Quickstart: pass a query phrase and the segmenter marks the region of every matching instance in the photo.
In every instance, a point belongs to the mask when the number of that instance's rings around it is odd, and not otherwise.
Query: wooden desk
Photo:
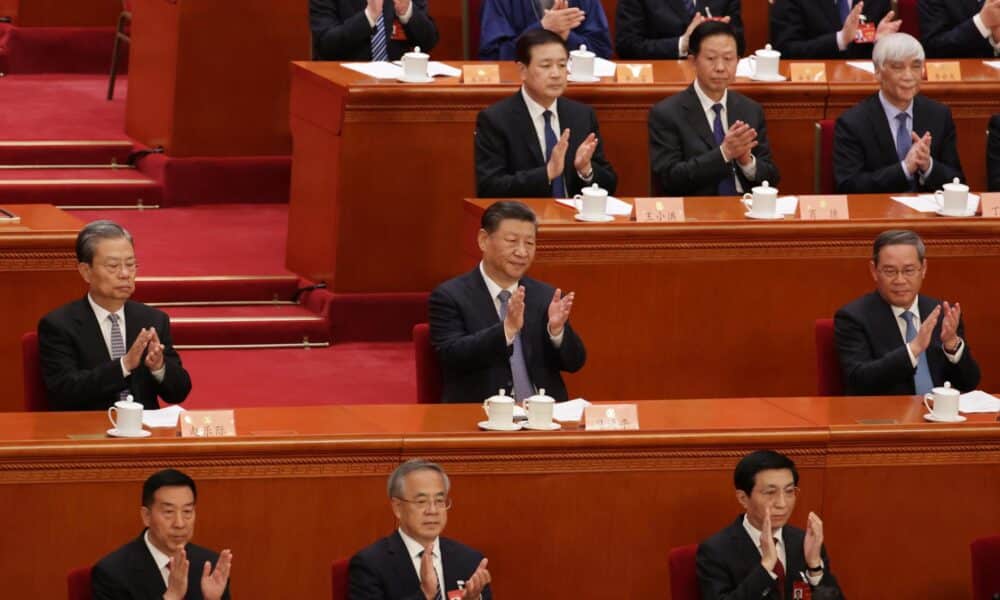
[[[914,211],[885,197],[860,195],[849,197],[850,221],[754,221],[743,217],[744,207],[734,198],[693,198],[685,200],[686,223],[634,223],[621,216],[609,224],[587,224],[574,221],[573,210],[549,200],[528,200],[541,219],[536,259],[528,275],[577,294],[571,321],[589,350],[586,367],[566,380],[572,394],[596,400],[740,396],[753,393],[775,396],[810,394],[816,391],[814,319],[831,317],[839,307],[875,288],[868,271],[872,241],[884,229],[907,228],[917,231],[927,244],[928,274],[922,291],[930,296],[961,302],[970,346],[982,369],[985,389],[1000,389],[1000,344],[991,325],[1000,319],[1000,309],[993,300],[1000,291],[990,274],[1000,254],[1000,219],[947,219]],[[469,269],[481,256],[472,245],[482,212],[493,200],[474,200],[466,203],[466,265]]]
[[[101,413],[0,414],[0,504],[17,517],[5,521],[0,570],[9,591],[24,597],[54,598],[63,592],[68,569],[88,564],[140,533],[138,509],[141,483],[153,471],[169,466],[191,473],[199,485],[197,543],[234,550],[233,596],[260,598],[321,598],[329,595],[329,564],[392,530],[393,522],[384,493],[385,477],[402,460],[419,455],[440,462],[452,476],[454,500],[446,534],[482,550],[489,557],[496,597],[597,598],[662,597],[669,580],[666,557],[670,547],[698,542],[729,523],[740,512],[733,495],[731,473],[736,461],[752,448],[773,447],[797,461],[802,491],[792,523],[801,526],[810,510],[822,515],[833,568],[849,598],[872,598],[884,589],[886,572],[907,572],[895,580],[894,597],[942,600],[969,596],[968,542],[1000,527],[1000,514],[995,509],[1000,432],[993,415],[973,415],[961,426],[922,423],[920,400],[912,397],[806,398],[640,401],[641,431],[625,433],[556,432],[499,434],[475,431],[482,409],[473,405],[340,406],[236,410],[239,437],[219,440],[176,440],[161,431],[148,440],[102,440],[107,418]],[[874,418],[895,421],[878,426],[858,422]],[[524,548],[537,549],[527,561]]]
[[[23,383],[21,338],[24,333],[35,330],[39,319],[49,311],[84,294],[86,287],[78,273],[75,255],[75,238],[83,223],[51,205],[28,204],[24,205],[3,205],[5,209],[21,217],[19,225],[0,224],[0,304],[0,314],[5,315],[0,321],[0,381],[4,381],[3,392],[0,396],[0,411],[23,411]]]

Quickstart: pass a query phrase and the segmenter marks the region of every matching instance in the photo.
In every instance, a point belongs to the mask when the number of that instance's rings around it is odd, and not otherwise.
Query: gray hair
[[[403,483],[406,476],[416,471],[427,470],[437,472],[443,478],[446,496],[450,491],[450,480],[442,467],[435,463],[419,458],[415,458],[407,461],[398,466],[389,477],[387,486],[388,496],[391,498],[403,498]]]
[[[872,59],[876,69],[880,69],[883,64],[888,61],[903,61],[917,59],[921,61],[925,60],[925,52],[920,42],[911,35],[904,33],[894,33],[881,38],[876,42],[873,52]]]
[[[910,245],[916,248],[919,260],[923,263],[926,251],[924,243],[918,234],[909,230],[888,230],[878,235],[873,244],[873,261],[875,265],[878,265],[880,251],[883,247],[893,245]]]
[[[79,263],[92,264],[98,242],[107,239],[125,239],[134,246],[131,234],[121,226],[109,220],[96,220],[85,225],[78,234],[76,241],[76,256]]]

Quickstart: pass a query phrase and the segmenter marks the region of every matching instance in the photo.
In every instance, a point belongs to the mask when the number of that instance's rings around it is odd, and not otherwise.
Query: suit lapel
[[[517,91],[515,100],[512,104],[512,118],[511,122],[516,124],[518,129],[517,138],[527,145],[527,150],[534,159],[537,166],[541,166],[545,164],[541,149],[538,142],[538,134],[521,92]]]
[[[877,307],[875,317],[872,323],[873,332],[875,340],[885,340],[888,345],[887,352],[900,347],[905,343],[899,332],[899,328],[898,319],[893,312],[892,308],[877,292],[873,292],[873,296],[876,302]]]
[[[824,14],[832,26],[834,31],[840,31],[842,24],[837,0],[819,0],[819,5]]]
[[[94,366],[105,363],[111,360],[111,356],[94,312],[90,305],[89,301],[86,297],[74,304],[72,315],[77,324],[81,339],[85,345],[85,350],[87,354],[86,361],[89,366]]]
[[[691,123],[697,135],[704,143],[708,149],[712,149],[717,146],[711,129],[709,128],[707,120],[701,104],[692,84],[683,92],[682,105],[686,113],[685,117],[688,122]]]
[[[127,352],[134,342],[143,326],[135,312],[134,307],[128,300],[124,306],[125,320],[125,348]]]
[[[933,140],[933,145],[936,145],[939,139],[932,119],[928,118],[927,104],[926,99],[919,95],[914,98],[913,109],[913,130],[918,136],[922,136],[926,132],[931,131]],[[934,149],[932,147],[932,155]]]
[[[759,563],[761,554],[759,550],[743,526],[743,514],[729,527],[728,532],[734,552],[734,555],[739,562],[739,567],[736,572],[740,573],[744,577]]]
[[[130,556],[130,569],[132,573],[130,580],[138,587],[145,591],[144,597],[157,598],[161,597],[166,590],[166,586],[153,558],[146,546],[142,535],[133,543],[133,550]]]
[[[389,559],[397,576],[397,580],[400,584],[400,589],[407,590],[420,590],[420,581],[412,560],[398,531],[388,537],[386,542]]]
[[[869,98],[866,112],[869,121],[870,129],[873,133],[877,144],[881,153],[880,164],[887,164],[898,162],[898,155],[897,155],[893,132],[889,125],[885,113],[877,94]]]
[[[443,538],[439,538],[442,566],[444,581],[441,586],[445,596],[449,590],[457,589],[457,582],[459,579],[466,580],[472,573],[462,573],[456,572],[457,566],[457,559],[450,541]]]
[[[491,296],[488,288],[478,265],[472,271],[468,273],[465,282],[478,317],[488,326],[492,325],[499,322],[499,317],[494,300]]]
[[[786,574],[785,593],[785,598],[791,598],[792,586],[793,582],[802,578],[800,574],[806,570],[804,552],[804,535],[801,531],[786,525],[782,530],[782,541],[785,546],[786,563],[785,566]]]

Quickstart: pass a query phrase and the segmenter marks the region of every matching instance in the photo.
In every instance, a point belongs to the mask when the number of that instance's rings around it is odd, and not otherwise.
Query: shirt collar
[[[420,559],[420,553],[424,550],[424,546],[408,535],[399,527],[398,532],[404,544],[411,559]],[[441,558],[440,545],[440,538],[436,537],[433,543],[433,555],[439,559]]]
[[[704,112],[714,114],[714,110],[712,108],[717,102],[708,97],[706,93],[701,88],[696,78],[694,81],[693,86],[695,93],[701,104]],[[727,107],[728,93],[728,89],[726,89],[719,101],[723,107]]]
[[[162,571],[165,566],[169,563],[170,557],[162,552],[151,543],[149,536],[149,530],[147,529],[144,534],[143,538],[147,548],[152,556],[158,569]]]
[[[894,315],[897,319],[901,318],[902,314],[907,311],[912,312],[915,316],[918,321],[920,320],[919,308],[918,307],[919,299],[919,295],[917,295],[914,300],[911,306],[906,308],[900,307],[894,305],[890,305]]]
[[[497,299],[501,291],[505,289],[512,294],[517,290],[518,284],[517,282],[507,288],[503,288],[486,274],[483,261],[481,261],[479,265],[479,269],[492,299]]]
[[[87,298],[97,319],[98,323],[103,323],[107,318],[112,313],[96,303],[88,292]],[[119,316],[119,322],[122,322],[124,318],[124,304],[119,310],[114,313]]]
[[[904,112],[908,115],[911,128],[913,124],[913,101],[911,101],[905,110],[901,110],[889,102],[884,95],[882,91],[879,91],[878,96],[881,105],[889,122],[895,126],[897,115]]]
[[[558,114],[557,110],[558,98],[552,102],[552,103],[549,107],[545,107],[534,101],[529,95],[522,84],[521,90],[522,98],[524,99],[530,115],[533,120],[541,119],[544,112],[548,110],[556,115]]]
[[[763,533],[751,524],[747,515],[744,515],[743,524],[744,528],[754,543],[756,547],[760,548],[760,539]],[[779,528],[772,533],[773,537],[777,538],[779,544],[781,544],[783,539],[782,536],[782,528]]]

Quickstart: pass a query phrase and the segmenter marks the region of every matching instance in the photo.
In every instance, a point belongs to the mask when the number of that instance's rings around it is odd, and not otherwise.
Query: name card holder
[[[654,83],[652,64],[619,64],[616,66],[615,81],[619,83]]]
[[[669,197],[667,198],[635,198],[633,206],[634,218],[636,222],[685,222],[684,201],[683,197]]]
[[[927,80],[934,82],[957,82],[962,80],[960,63],[957,61],[942,61],[938,62],[926,62]]]
[[[180,430],[180,437],[206,438],[211,437],[227,437],[236,436],[235,420],[234,411],[230,410],[191,410],[181,413],[179,422]]]
[[[846,195],[818,195],[816,196],[801,196],[799,200],[799,219],[804,220],[849,220],[848,204]]]
[[[825,64],[821,62],[810,62],[806,63],[790,63],[790,79],[794,82],[827,82],[825,68]]]
[[[466,84],[500,84],[499,64],[486,64],[484,65],[463,65],[462,70],[463,71],[462,82]]]
[[[991,193],[981,193],[980,203],[983,218],[1000,218],[1000,193],[996,192]]]
[[[21,218],[17,215],[13,213],[6,209],[0,208],[0,224],[18,224],[21,222]]]
[[[585,431],[608,431],[639,430],[639,424],[637,413],[637,406],[633,404],[605,404],[588,406],[584,409]]]

